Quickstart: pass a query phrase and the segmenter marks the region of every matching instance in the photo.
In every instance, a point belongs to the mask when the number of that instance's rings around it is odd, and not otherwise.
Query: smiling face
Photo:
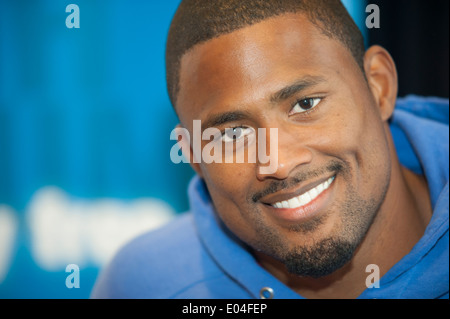
[[[185,54],[181,60],[180,89],[177,99],[177,109],[181,124],[192,133],[193,120],[201,120],[202,124],[212,125],[222,131],[232,127],[238,138],[247,142],[237,152],[250,152],[258,128],[278,128],[277,171],[270,174],[262,174],[259,168],[267,164],[255,163],[207,163],[193,164],[195,170],[204,178],[218,215],[228,228],[258,253],[283,262],[290,272],[305,276],[320,277],[331,273],[345,264],[364,237],[379,209],[389,186],[391,163],[385,120],[357,62],[343,44],[324,35],[302,14],[288,14],[266,20],[197,45]],[[229,134],[224,134],[223,143],[230,143]]]

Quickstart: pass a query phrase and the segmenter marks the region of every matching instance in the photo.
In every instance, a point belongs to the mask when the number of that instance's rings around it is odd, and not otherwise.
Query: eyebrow
[[[326,82],[325,78],[321,76],[306,76],[296,81],[292,84],[276,92],[271,96],[270,101],[273,103],[281,102],[306,89],[317,85],[321,83]]]
[[[305,89],[312,87],[326,81],[324,77],[318,76],[305,76],[300,79],[296,81],[292,84],[285,87],[271,95],[270,99],[271,103],[275,103],[280,102],[289,98]],[[210,127],[214,127],[222,125],[226,123],[231,122],[247,119],[250,117],[250,113],[243,111],[230,111],[210,116],[202,123],[201,127],[202,131]]]
[[[239,111],[230,111],[232,112],[219,113],[221,114],[214,115],[208,118],[203,122],[201,126],[203,132],[206,128],[212,127],[219,126],[229,122],[237,121],[241,120],[246,119],[250,116],[247,112]]]

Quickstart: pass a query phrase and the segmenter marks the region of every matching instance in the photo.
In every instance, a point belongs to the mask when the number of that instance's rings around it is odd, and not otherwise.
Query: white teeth
[[[300,205],[302,206],[307,204],[310,200],[309,196],[306,195],[308,194],[304,194],[298,197],[299,199]]]
[[[319,195],[324,189],[324,188],[323,184],[318,185],[316,188]]]
[[[289,200],[288,201],[289,207],[298,207],[300,205],[299,200],[295,197]]]
[[[309,203],[312,199],[309,193],[309,191],[305,193],[302,195],[304,197],[304,201],[307,203]]]
[[[315,199],[318,195],[319,194],[317,190],[315,188],[311,189],[308,193],[310,194],[311,199]]]
[[[275,203],[271,205],[276,208],[295,208],[306,205],[314,199],[321,193],[330,186],[333,181],[335,177],[333,176],[326,181],[301,195],[292,198],[288,200],[283,201]]]

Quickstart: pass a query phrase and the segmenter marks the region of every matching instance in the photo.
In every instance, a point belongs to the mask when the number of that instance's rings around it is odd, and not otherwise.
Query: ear
[[[178,140],[179,145],[182,151],[183,156],[187,159],[189,163],[196,173],[201,177],[203,177],[201,171],[200,164],[195,161],[194,158],[194,154],[190,141],[190,136],[189,131],[185,128],[184,128],[179,124],[178,124],[175,129],[177,130]]]
[[[398,82],[397,73],[394,61],[388,52],[382,47],[376,45],[369,48],[366,52],[364,58],[364,67],[369,87],[370,88],[375,101],[378,107],[382,120],[387,121],[391,116],[394,110],[398,91]]]

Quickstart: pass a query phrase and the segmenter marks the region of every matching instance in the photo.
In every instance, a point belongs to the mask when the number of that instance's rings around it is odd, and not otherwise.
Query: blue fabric
[[[302,298],[259,265],[241,243],[225,229],[215,215],[210,198],[203,181],[195,176],[189,187],[191,211],[165,227],[138,237],[121,250],[106,269],[101,274],[93,290],[93,298],[259,298],[260,290],[265,286],[273,289],[275,298]],[[412,170],[424,174],[428,182],[433,210],[433,215],[424,235],[408,254],[403,258],[380,279],[380,288],[367,288],[358,298],[449,298],[449,234],[448,230],[449,200],[448,172],[449,168],[449,109],[448,100],[410,96],[399,100],[391,122],[391,129],[401,163]]]

